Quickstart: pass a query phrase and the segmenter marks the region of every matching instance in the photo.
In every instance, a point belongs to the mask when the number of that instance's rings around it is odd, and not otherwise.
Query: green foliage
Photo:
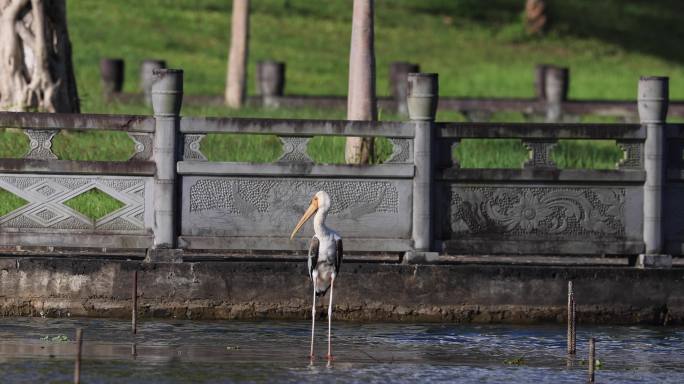
[[[327,136],[329,137],[315,137],[310,140],[308,147],[308,154],[316,163],[327,164],[345,164],[344,154],[346,137]],[[375,150],[375,158],[373,162],[377,164],[385,162],[391,155],[393,151],[393,147],[390,141],[386,138],[375,138],[374,142]]]
[[[581,168],[606,169],[615,169],[616,164],[624,157],[623,151],[616,145],[614,140],[560,140],[558,144],[554,149],[552,153],[552,158],[556,163],[559,168],[573,168],[577,169]]]
[[[94,187],[86,192],[64,202],[65,205],[95,221],[119,209],[125,205],[123,203]]]
[[[380,94],[388,94],[387,67],[391,61],[408,60],[420,63],[423,70],[439,72],[441,95],[521,97],[533,95],[533,66],[545,62],[572,67],[570,98],[603,98],[634,99],[637,77],[646,74],[669,74],[674,85],[684,80],[684,54],[672,37],[684,33],[684,24],[679,22],[679,0],[659,0],[656,5],[644,1],[602,0],[548,1],[552,30],[544,37],[529,38],[522,34],[520,16],[525,2],[519,0],[432,0],[391,0],[376,3],[376,28],[377,88]],[[221,0],[181,1],[159,0],[120,0],[113,2],[83,0],[68,3],[69,25],[79,90],[86,111],[106,111],[100,101],[98,62],[100,58],[118,56],[126,59],[126,92],[138,90],[138,65],[144,58],[164,58],[173,67],[185,68],[185,89],[188,94],[206,93],[221,94],[224,88],[231,3]],[[252,3],[249,67],[249,93],[256,93],[253,78],[255,62],[264,59],[278,59],[287,62],[287,94],[346,94],[351,4],[348,0],[327,0],[323,3],[306,0],[277,0],[261,0]],[[672,98],[684,98],[684,87],[671,87]]]
[[[0,157],[9,158],[21,158],[28,152],[29,146],[29,139],[25,134],[16,129],[0,129]]]
[[[104,131],[78,132],[68,131],[64,131],[53,138],[53,152],[62,160],[99,161],[126,161],[134,152],[134,143],[128,136],[126,132]]]
[[[45,336],[40,339],[44,341],[60,343],[68,342],[69,338],[65,335],[61,334],[52,337],[48,335]]]
[[[529,158],[528,152],[522,145],[519,139],[464,139],[456,149],[455,156],[462,168],[520,168],[523,162]]]
[[[209,134],[201,141],[201,150],[210,161],[254,162],[271,162],[277,159],[281,155],[282,151],[280,141],[277,136],[269,135],[250,135],[228,134]]]
[[[527,364],[526,363],[526,359],[525,361],[524,356],[520,356],[520,357],[506,359],[504,360],[504,364],[509,365],[514,365],[518,366]]]
[[[27,201],[16,195],[10,192],[0,188],[0,217],[5,215],[27,204]]]

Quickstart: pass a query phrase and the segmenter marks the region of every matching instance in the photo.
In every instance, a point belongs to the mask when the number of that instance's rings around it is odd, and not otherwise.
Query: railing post
[[[180,114],[183,92],[183,71],[175,69],[157,69],[153,71],[154,81],[151,88],[152,102],[155,120],[154,151],[153,157],[156,165],[154,196],[154,248],[173,249],[176,245],[176,230],[177,226],[176,201],[176,168],[177,152],[176,148],[180,129]]]
[[[547,64],[537,64],[534,69],[535,76],[534,77],[534,84],[535,94],[535,98],[542,101],[546,99],[545,81],[546,73],[546,69],[550,66]]]
[[[116,58],[106,58],[100,60],[100,69],[102,88],[103,95],[107,100],[115,93],[121,92],[124,80],[124,60]]]
[[[548,66],[545,70],[545,79],[544,84],[545,88],[546,108],[546,118],[547,122],[557,122],[561,120],[562,116],[562,103],[567,100],[567,96],[569,88],[569,69],[560,67]]]
[[[420,70],[418,64],[406,62],[391,62],[389,69],[389,88],[390,94],[396,105],[396,112],[404,116],[408,114],[407,105],[407,95],[408,73],[418,73]]]
[[[152,102],[151,97],[151,93],[152,85],[155,80],[155,76],[153,72],[157,69],[162,69],[166,68],[166,62],[163,60],[147,59],[142,61],[140,65],[139,82],[139,88],[143,91],[144,99],[146,105],[150,106]]]
[[[284,92],[286,67],[284,62],[281,62],[269,60],[264,60],[257,63],[256,77],[257,81],[257,89],[259,90],[262,100],[262,104],[267,107],[279,107],[278,98],[283,96]]]
[[[407,103],[409,116],[415,128],[414,150],[415,174],[413,180],[412,236],[414,244],[414,251],[406,253],[405,262],[416,263],[433,261],[437,257],[437,253],[431,251],[433,239],[432,228],[432,198],[433,146],[434,124],[438,100],[438,75],[433,73],[408,73]]]
[[[669,79],[665,77],[641,77],[638,86],[638,111],[641,124],[646,126],[647,135],[644,147],[644,166],[646,173],[646,180],[644,186],[644,217],[643,234],[646,252],[637,258],[637,267],[645,268],[650,267],[672,267],[672,256],[665,254],[663,228],[663,198],[665,178],[665,126],[668,107],[669,93]]]

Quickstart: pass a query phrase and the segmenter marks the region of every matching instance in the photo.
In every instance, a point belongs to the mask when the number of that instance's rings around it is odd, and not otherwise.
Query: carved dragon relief
[[[520,238],[536,237],[566,239],[606,238],[619,239],[625,237],[624,211],[625,193],[624,188],[607,188],[505,187],[452,187],[450,203],[450,229],[455,236],[464,235],[491,235]]]

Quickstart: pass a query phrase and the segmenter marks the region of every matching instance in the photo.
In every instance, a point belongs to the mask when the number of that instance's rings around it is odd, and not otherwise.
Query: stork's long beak
[[[297,224],[292,233],[290,239],[292,240],[296,234],[299,230],[306,222],[318,209],[318,199],[313,198],[310,205],[303,215]]]

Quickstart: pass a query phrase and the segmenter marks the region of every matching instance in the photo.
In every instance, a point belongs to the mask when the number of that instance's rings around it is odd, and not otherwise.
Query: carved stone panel
[[[0,174],[0,187],[26,200],[27,204],[5,215],[0,218],[0,229],[33,230],[62,230],[82,233],[90,231],[124,233],[146,233],[145,229],[150,220],[146,219],[151,210],[146,210],[146,196],[152,178],[104,176],[97,177],[87,176],[18,175]],[[64,204],[69,200],[89,191],[96,188],[123,203],[123,207],[106,215],[95,222]]]
[[[279,138],[283,145],[283,153],[277,162],[314,163],[307,153],[307,148],[310,138],[306,137],[300,137],[280,136]]]
[[[325,190],[331,196],[332,204],[326,223],[344,236],[368,238],[406,238],[410,236],[411,206],[411,180],[314,179],[187,176],[183,178],[182,234],[196,236],[273,236],[288,237],[299,219],[308,206],[316,191]],[[313,232],[310,222],[302,231],[302,236],[311,236]]]
[[[144,133],[137,133],[129,132],[128,135],[133,141],[135,145],[135,151],[133,155],[128,160],[149,160],[152,158],[153,150],[153,138],[152,134]]]
[[[413,139],[401,138],[390,138],[389,140],[393,146],[393,151],[386,163],[413,163]]]
[[[26,159],[47,160],[54,160],[58,158],[51,150],[52,144],[52,140],[59,131],[53,130],[46,130],[24,129],[23,132],[28,136],[30,141],[29,146],[30,146],[29,151],[25,156]]]
[[[634,235],[634,228],[627,228],[628,215],[626,210],[630,209],[630,216],[642,208],[631,206],[626,209],[626,189],[622,187],[546,186],[474,186],[451,185],[448,191],[448,211],[443,230],[450,238],[461,239],[477,237],[492,238],[498,240],[523,240],[528,239],[551,240],[587,240],[609,241],[622,240]]]
[[[200,145],[206,134],[185,134],[184,137],[183,160],[208,161],[206,157],[201,151]]]
[[[618,162],[617,167],[620,169],[635,169],[639,170],[643,169],[643,143],[631,141],[616,141],[616,143],[622,150],[624,154],[622,159]]]
[[[524,140],[523,144],[530,152],[530,159],[526,161],[523,165],[526,168],[554,168],[557,166],[551,157],[551,152],[558,142],[554,141],[530,140],[531,141]]]

